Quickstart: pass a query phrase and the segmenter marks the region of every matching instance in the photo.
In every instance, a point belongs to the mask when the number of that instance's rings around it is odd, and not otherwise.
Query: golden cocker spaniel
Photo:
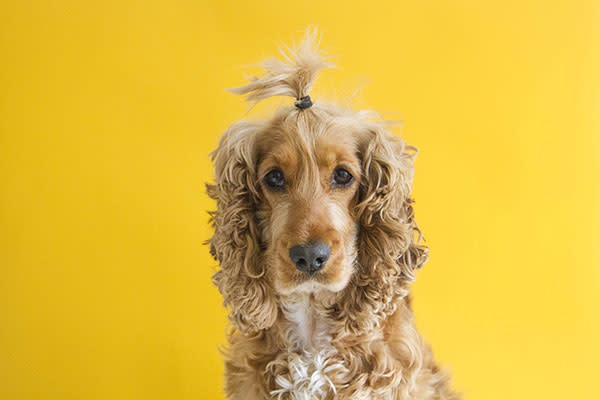
[[[316,32],[310,30],[300,45],[284,53],[284,61],[272,60],[264,62],[265,75],[232,92],[246,95],[251,102],[280,95],[296,98],[294,105],[282,108],[270,119],[260,122],[237,122],[226,131],[213,155],[216,177],[215,185],[207,185],[209,195],[217,202],[217,210],[210,214],[215,233],[209,241],[211,253],[221,266],[213,277],[228,309],[233,328],[229,334],[225,372],[225,390],[229,399],[459,399],[451,389],[448,377],[435,363],[430,349],[416,330],[410,306],[409,286],[415,279],[415,271],[427,261],[427,248],[420,243],[420,232],[414,219],[411,197],[411,186],[416,150],[388,132],[384,123],[373,113],[312,101],[309,92],[318,71],[330,65],[317,48]]]

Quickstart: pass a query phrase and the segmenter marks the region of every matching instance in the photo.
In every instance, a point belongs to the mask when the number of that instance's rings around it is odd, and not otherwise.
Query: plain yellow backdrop
[[[202,242],[210,236],[206,211],[213,207],[202,186],[213,177],[208,155],[226,126],[243,117],[258,118],[272,106],[291,103],[289,99],[275,99],[246,115],[248,105],[224,89],[243,83],[244,66],[276,53],[278,44],[300,39],[306,26],[319,26],[324,45],[340,68],[321,73],[312,98],[347,99],[358,108],[374,109],[405,121],[400,135],[420,148],[415,185],[417,216],[432,252],[414,287],[417,322],[441,362],[453,371],[455,387],[469,399],[600,399],[600,359],[600,3],[596,1],[273,1],[2,1],[0,8],[0,399],[221,399],[223,366],[218,346],[223,344],[226,320],[220,297],[209,281],[215,266]]]

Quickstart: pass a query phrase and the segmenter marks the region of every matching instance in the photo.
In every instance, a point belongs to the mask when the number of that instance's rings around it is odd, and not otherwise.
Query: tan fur
[[[431,351],[416,330],[408,301],[409,285],[415,278],[415,271],[427,260],[427,248],[420,243],[420,233],[414,219],[410,195],[416,150],[388,132],[383,124],[373,113],[356,111],[316,101],[312,108],[300,110],[292,106],[280,110],[268,122],[237,122],[225,132],[213,157],[216,173],[216,184],[207,186],[210,196],[217,201],[217,210],[211,214],[215,232],[210,241],[211,252],[221,266],[213,278],[222,295],[233,325],[226,356],[225,390],[229,399],[459,399],[450,389],[448,377],[435,364]],[[307,95],[318,70],[328,65],[315,48],[315,32],[309,32],[304,42],[281,61],[267,61],[265,75],[234,91],[256,101],[274,95],[286,95],[298,98]],[[309,279],[298,271],[288,255],[290,246],[321,240],[331,247],[331,256],[324,268]],[[287,181],[285,191],[275,192],[264,186],[263,177],[275,166],[283,171]],[[331,179],[334,169],[342,165],[356,180],[347,188],[332,188]]]

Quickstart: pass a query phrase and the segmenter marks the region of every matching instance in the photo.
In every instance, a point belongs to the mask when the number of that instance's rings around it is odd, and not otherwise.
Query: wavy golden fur
[[[435,363],[430,349],[415,329],[409,298],[409,286],[415,279],[415,271],[427,261],[427,248],[420,243],[421,235],[414,218],[410,194],[416,150],[388,132],[384,123],[373,113],[317,102],[312,107],[302,110],[293,106],[283,108],[265,122],[237,122],[226,131],[213,155],[216,177],[215,185],[207,185],[209,194],[217,203],[217,211],[210,213],[215,235],[209,240],[211,253],[221,266],[213,278],[223,298],[233,325],[226,354],[225,390],[229,399],[459,399],[449,386],[448,378]],[[277,94],[299,98],[307,96],[318,71],[330,65],[318,50],[315,31],[309,31],[301,44],[284,54],[284,61],[270,60],[264,63],[265,75],[233,91],[254,102]],[[321,269],[307,273],[291,257],[291,247],[319,242],[331,250]],[[277,171],[277,187],[271,186],[272,171]],[[339,185],[336,173],[351,181]]]

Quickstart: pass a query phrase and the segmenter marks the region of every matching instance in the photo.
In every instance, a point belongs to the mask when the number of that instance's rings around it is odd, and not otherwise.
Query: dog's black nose
[[[311,274],[323,268],[330,255],[331,250],[329,246],[321,242],[317,242],[306,245],[297,245],[290,248],[289,253],[290,257],[295,264],[298,270],[305,272],[311,273]]]

